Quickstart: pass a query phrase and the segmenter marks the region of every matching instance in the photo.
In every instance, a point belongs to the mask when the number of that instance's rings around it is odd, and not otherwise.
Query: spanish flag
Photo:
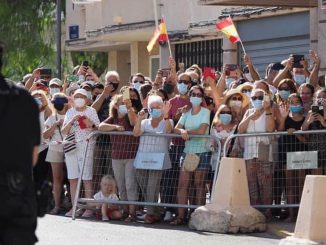
[[[168,35],[166,25],[164,20],[162,17],[159,27],[155,29],[153,37],[152,37],[147,46],[147,49],[149,53],[150,53],[157,41],[161,43],[168,41]]]
[[[235,26],[233,22],[231,17],[229,17],[217,23],[216,24],[217,29],[224,33],[232,43],[236,43],[240,41],[240,38]]]

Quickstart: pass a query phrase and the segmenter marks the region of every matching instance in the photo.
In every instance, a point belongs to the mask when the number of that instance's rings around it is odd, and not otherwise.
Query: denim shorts
[[[199,165],[198,166],[196,170],[204,170],[209,171],[211,168],[211,163],[210,165],[211,157],[211,152],[206,152],[202,153],[195,153],[196,155],[200,157]],[[187,153],[183,153],[180,159],[180,166],[181,170],[183,168],[183,164],[186,154]]]

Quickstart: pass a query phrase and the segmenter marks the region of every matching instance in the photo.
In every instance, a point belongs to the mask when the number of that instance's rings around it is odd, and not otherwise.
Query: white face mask
[[[50,92],[49,90],[50,94],[51,95],[53,96],[55,93],[59,93],[60,91],[60,89],[58,88],[50,88]]]
[[[229,103],[230,107],[237,107],[238,108],[242,106],[242,101],[236,100],[231,100]]]
[[[85,99],[80,98],[76,98],[75,100],[74,98],[74,104],[76,108],[83,108],[81,107],[85,106],[86,102]]]
[[[91,91],[87,91],[87,97],[90,99],[92,99],[92,95]]]

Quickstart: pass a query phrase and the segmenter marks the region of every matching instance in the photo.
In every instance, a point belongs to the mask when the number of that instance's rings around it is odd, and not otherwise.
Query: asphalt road
[[[177,244],[196,245],[205,244],[203,245],[218,244],[239,244],[243,245],[248,244],[262,245],[273,244],[278,244],[279,238],[267,233],[258,233],[247,235],[232,235],[218,234],[206,232],[199,232],[191,230],[186,226],[181,226],[175,227],[164,223],[159,224],[147,225],[140,223],[126,223],[122,221],[111,221],[107,222],[86,220],[78,219],[74,221],[70,218],[59,216],[46,215],[45,217],[38,220],[37,235],[39,239],[39,245],[100,245],[104,244],[143,245],[151,244],[158,245],[170,245]]]

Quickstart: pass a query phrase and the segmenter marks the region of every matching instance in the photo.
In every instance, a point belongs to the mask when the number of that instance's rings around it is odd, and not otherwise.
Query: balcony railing
[[[318,7],[318,0],[199,0],[200,5],[214,5],[235,6],[267,6],[298,7],[310,7],[308,8],[314,7]]]

